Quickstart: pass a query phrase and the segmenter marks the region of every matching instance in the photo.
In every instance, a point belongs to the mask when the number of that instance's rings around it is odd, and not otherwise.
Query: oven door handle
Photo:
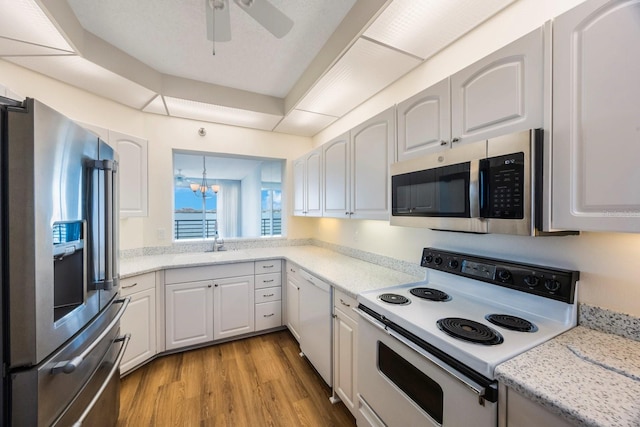
[[[54,374],[62,373],[69,374],[75,371],[85,359],[94,349],[107,335],[115,325],[119,322],[131,300],[131,297],[125,297],[127,298],[115,300],[113,303],[121,303],[122,306],[107,327],[105,327],[100,336],[95,339],[89,347],[88,347],[79,355],[70,360],[62,361],[56,364],[52,369],[51,373]]]
[[[128,333],[123,336],[116,338],[114,342],[122,341],[122,345],[111,369],[103,383],[85,409],[76,422],[72,424],[72,427],[80,427],[86,418],[99,400],[109,384],[113,376],[117,373],[131,337],[131,333]]]
[[[478,401],[480,405],[484,406],[484,402],[486,394],[486,388],[478,384],[473,380],[457,371],[439,359],[404,337],[391,330],[386,326],[380,323],[365,312],[357,308],[356,310],[362,318],[375,327],[386,333],[393,338],[412,349],[448,373],[468,388],[478,395]]]

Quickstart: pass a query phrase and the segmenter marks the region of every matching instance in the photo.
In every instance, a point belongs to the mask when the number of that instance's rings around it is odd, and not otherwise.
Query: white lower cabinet
[[[169,350],[207,342],[214,340],[213,295],[213,280],[200,281],[166,285],[165,289],[166,319],[166,349]]]
[[[337,290],[334,290],[334,323],[333,336],[334,340],[333,357],[333,391],[356,418],[358,408],[357,387],[357,332],[358,328],[357,315],[353,310],[356,305],[356,300]]]
[[[282,318],[282,261],[277,260],[271,261],[261,261],[255,263],[255,331],[259,331],[279,327],[283,325]]]
[[[248,276],[220,279],[214,280],[214,288],[213,301],[214,307],[213,312],[214,340],[226,338],[247,333],[254,331],[254,275]]]
[[[287,262],[286,283],[286,295],[285,299],[286,305],[285,309],[286,315],[286,325],[294,337],[299,342],[300,340],[300,308],[299,310],[300,286],[299,281],[301,280],[298,275],[299,267],[294,264]]]
[[[499,418],[498,427],[537,427],[541,426],[556,427],[568,427],[573,425],[559,416],[552,413],[540,404],[526,398],[512,389],[500,383],[499,394]]]
[[[155,273],[149,273],[121,280],[121,293],[123,297],[131,297],[131,301],[121,319],[120,326],[122,333],[131,333],[131,339],[122,360],[120,370],[124,374],[148,360],[156,354],[156,302]]]

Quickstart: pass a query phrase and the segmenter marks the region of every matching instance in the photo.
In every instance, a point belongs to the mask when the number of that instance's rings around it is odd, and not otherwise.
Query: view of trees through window
[[[216,233],[222,238],[277,236],[282,235],[282,180],[284,160],[220,154],[174,151],[173,159],[174,179],[174,240],[215,238]]]

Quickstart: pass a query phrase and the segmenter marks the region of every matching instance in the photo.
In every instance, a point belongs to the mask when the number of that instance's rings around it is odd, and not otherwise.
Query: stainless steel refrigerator
[[[119,365],[129,338],[119,336],[119,321],[129,301],[119,299],[118,268],[118,201],[117,156],[113,149],[98,137],[42,103],[28,98],[20,103],[0,97],[0,160],[1,164],[0,195],[2,205],[0,213],[2,367],[2,425],[27,426],[73,425],[112,426],[116,424],[119,407]]]

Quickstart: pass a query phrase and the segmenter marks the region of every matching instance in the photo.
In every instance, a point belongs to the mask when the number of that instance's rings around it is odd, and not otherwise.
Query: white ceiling
[[[312,136],[514,1],[506,0],[268,0],[294,21],[293,29],[280,40],[273,36],[231,0],[230,7],[232,40],[215,44],[216,56],[212,55],[213,44],[206,37],[205,0],[0,0],[0,57],[73,85],[146,112],[308,136]]]

